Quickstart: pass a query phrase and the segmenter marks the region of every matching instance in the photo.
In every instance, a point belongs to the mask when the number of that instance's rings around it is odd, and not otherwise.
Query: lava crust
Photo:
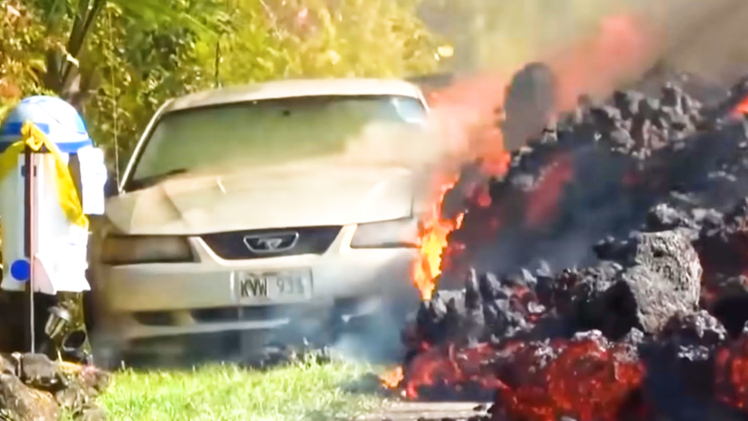
[[[742,81],[730,90],[717,86],[681,86],[677,77],[671,77],[652,98],[652,83],[644,80],[645,92],[617,91],[606,103],[596,104],[582,97],[576,110],[558,117],[558,123],[512,154],[508,171],[502,177],[479,176],[480,163],[464,168],[463,177],[444,198],[443,218],[463,217],[443,251],[439,288],[429,300],[423,302],[402,337],[410,350],[403,364],[403,377],[398,386],[412,399],[493,399],[492,421],[745,420],[748,416],[748,284],[748,123],[734,108],[745,101],[747,84]],[[479,200],[462,187],[482,183],[489,197]],[[705,104],[705,92],[718,92],[719,99]],[[699,101],[687,91],[700,92]],[[536,76],[552,80],[541,71]]]

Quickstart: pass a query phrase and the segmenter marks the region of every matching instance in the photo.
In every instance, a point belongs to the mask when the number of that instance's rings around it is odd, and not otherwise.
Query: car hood
[[[150,188],[123,194],[107,200],[106,216],[119,232],[135,235],[186,235],[243,230],[290,227],[340,225],[396,219],[413,215],[413,195],[415,178],[412,170],[396,166],[345,166],[323,161],[311,163],[307,162],[208,174],[180,176],[168,179]]]

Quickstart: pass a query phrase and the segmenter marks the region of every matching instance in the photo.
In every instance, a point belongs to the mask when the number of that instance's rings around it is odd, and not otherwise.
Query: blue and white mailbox
[[[47,96],[32,96],[24,99],[8,114],[0,129],[0,224],[2,229],[3,279],[0,288],[11,291],[31,291],[54,295],[60,292],[81,292],[91,289],[84,274],[87,268],[88,215],[103,214],[104,194],[107,173],[102,150],[94,147],[81,116],[71,105],[61,99]],[[78,163],[79,176],[72,175],[70,162],[75,159]]]

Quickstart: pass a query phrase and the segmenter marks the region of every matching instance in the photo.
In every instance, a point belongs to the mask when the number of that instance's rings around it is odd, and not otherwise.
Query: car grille
[[[220,257],[227,260],[241,260],[307,254],[322,254],[328,250],[342,228],[341,226],[324,226],[320,227],[309,227],[243,231],[209,234],[201,236],[202,240]]]
[[[234,307],[225,307],[198,309],[190,311],[191,315],[196,322],[201,323],[232,322],[239,321],[264,321],[289,317],[300,309],[296,306],[290,306],[276,305],[274,306],[256,306]]]
[[[188,310],[189,314],[196,323],[226,323],[244,321],[268,321],[289,318],[298,318],[303,316],[306,309],[302,306],[296,305],[249,306],[240,307],[236,306],[207,308]],[[178,312],[172,311],[144,311],[142,312],[134,312],[132,315],[138,323],[148,326],[177,326],[176,317]]]

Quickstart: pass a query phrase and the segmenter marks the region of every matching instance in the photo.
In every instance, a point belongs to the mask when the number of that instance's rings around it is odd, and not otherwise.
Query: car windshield
[[[426,111],[419,99],[403,96],[377,95],[366,96],[299,97],[256,101],[199,108],[165,114],[156,125],[137,160],[126,189],[142,188],[168,176],[205,169],[221,168],[234,164],[243,165],[272,164],[290,160],[333,155],[343,152],[348,142],[360,135],[365,128],[373,123],[414,126],[425,125]]]

